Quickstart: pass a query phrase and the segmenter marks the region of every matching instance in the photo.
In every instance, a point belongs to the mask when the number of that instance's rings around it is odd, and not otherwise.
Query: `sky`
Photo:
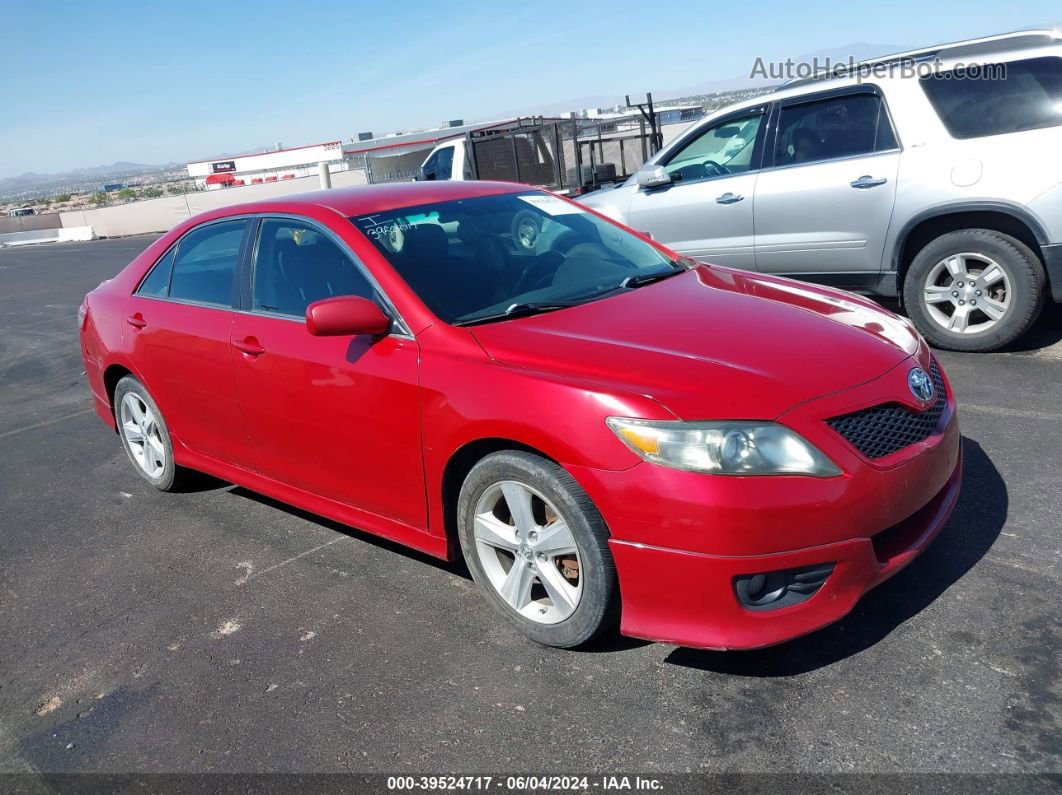
[[[0,178],[32,171],[46,173],[123,161],[146,163],[181,162],[281,143],[288,146],[349,138],[359,131],[383,132],[434,126],[446,119],[486,119],[533,106],[586,97],[673,91],[749,73],[757,57],[778,60],[856,43],[919,46],[1062,22],[1057,0],[970,0],[962,5],[895,0],[886,5],[803,2],[711,3],[707,0],[564,0],[433,2],[222,0],[61,2],[0,0]]]

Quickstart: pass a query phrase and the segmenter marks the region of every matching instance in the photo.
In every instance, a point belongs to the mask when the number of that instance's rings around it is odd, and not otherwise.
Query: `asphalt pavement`
[[[231,485],[206,480],[188,494],[158,494],[137,477],[116,439],[94,415],[80,360],[74,317],[82,295],[130,261],[152,237],[0,249],[0,771],[280,771],[460,773],[685,772],[1062,772],[1062,571],[1062,311],[1054,306],[1018,350],[988,355],[939,354],[959,399],[966,465],[960,505],[936,543],[910,567],[872,593],[843,621],[797,641],[763,651],[713,653],[614,637],[585,651],[553,651],[524,640],[492,615],[461,564],[447,565]]]

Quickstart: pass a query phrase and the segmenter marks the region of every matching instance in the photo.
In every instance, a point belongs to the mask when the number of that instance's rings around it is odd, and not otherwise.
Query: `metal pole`
[[[332,187],[329,167],[329,163],[321,161],[319,165],[320,188],[326,190]]]
[[[521,182],[521,177],[518,152],[516,138],[516,132],[512,132],[512,152],[516,178],[515,182]]]
[[[472,174],[472,179],[479,179],[478,163],[477,162],[475,152],[475,148],[471,132],[466,132],[465,137],[465,147]]]
[[[580,189],[583,183],[582,176],[582,155],[581,148],[578,136],[578,131],[577,122],[573,114],[572,123],[572,135],[574,154],[575,178],[575,186]]]
[[[554,150],[556,190],[561,190],[563,187],[563,152],[559,127],[558,123],[553,123],[554,143]]]

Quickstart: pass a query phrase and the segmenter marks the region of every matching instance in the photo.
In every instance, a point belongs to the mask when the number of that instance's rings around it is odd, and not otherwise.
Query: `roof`
[[[425,181],[365,185],[316,191],[226,207],[223,212],[212,211],[211,216],[236,215],[251,212],[296,212],[300,205],[327,208],[346,216],[364,215],[437,202],[538,189],[531,186],[514,183],[483,181]]]
[[[250,152],[232,155],[221,155],[216,157],[195,161],[189,161],[186,165],[193,165],[238,159],[298,150],[302,149],[315,148],[330,145],[341,145],[341,141],[327,141],[319,143],[300,146],[274,149],[263,151]]]

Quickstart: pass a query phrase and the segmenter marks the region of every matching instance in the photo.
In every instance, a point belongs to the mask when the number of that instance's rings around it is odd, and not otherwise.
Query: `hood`
[[[569,309],[469,328],[489,356],[498,362],[589,381],[654,398],[681,419],[773,419],[794,405],[870,381],[917,353],[928,367],[928,351],[909,324],[869,301],[849,294],[789,280],[703,265],[679,276]]]

